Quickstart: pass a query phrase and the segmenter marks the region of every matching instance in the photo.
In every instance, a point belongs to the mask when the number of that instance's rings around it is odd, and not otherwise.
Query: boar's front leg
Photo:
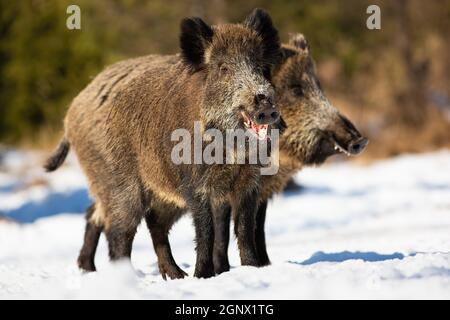
[[[214,222],[214,248],[213,255],[214,269],[216,274],[218,274],[229,271],[230,267],[228,257],[228,252],[230,226],[231,210],[231,206],[227,203],[217,208],[213,208]]]
[[[196,250],[197,258],[194,276],[200,278],[208,278],[214,276],[213,253],[214,237],[213,214],[208,200],[200,199],[194,202],[190,209],[192,210],[196,237]]]
[[[256,230],[255,234],[256,246],[259,264],[261,266],[265,266],[270,265],[270,262],[267,251],[265,237],[265,229],[264,231],[265,224],[267,205],[267,201],[263,201],[265,202],[260,203],[258,209],[256,217]]]
[[[241,198],[233,205],[234,223],[235,232],[237,237],[241,260],[241,265],[259,266],[258,256],[257,256],[255,240],[255,223],[258,198],[258,192],[254,191]]]

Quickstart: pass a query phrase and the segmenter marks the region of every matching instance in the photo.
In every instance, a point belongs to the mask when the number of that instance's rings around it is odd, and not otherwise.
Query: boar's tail
[[[55,150],[53,154],[49,157],[44,165],[44,169],[48,172],[51,172],[57,170],[63,163],[67,156],[70,149],[70,142],[64,137],[59,144],[58,148]]]

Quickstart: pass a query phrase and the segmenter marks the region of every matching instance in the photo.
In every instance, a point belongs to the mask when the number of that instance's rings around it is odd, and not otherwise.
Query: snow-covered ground
[[[201,280],[192,277],[195,258],[191,217],[184,217],[172,230],[171,239],[175,259],[191,276],[183,280],[165,281],[160,277],[150,238],[144,225],[140,227],[135,241],[132,259],[133,269],[127,264],[112,265],[108,262],[106,242],[102,236],[96,261],[99,272],[91,274],[81,274],[75,263],[82,239],[84,227],[82,212],[89,203],[84,179],[74,160],[53,174],[44,174],[37,164],[40,160],[37,153],[6,152],[0,172],[0,215],[20,222],[20,224],[0,219],[0,299],[25,298],[54,298],[71,299],[80,298],[209,299],[383,298],[450,298],[450,150],[425,155],[405,156],[364,167],[348,163],[333,164],[302,171],[296,178],[306,188],[301,192],[284,194],[276,197],[270,204],[267,221],[267,243],[273,265],[260,269],[240,266],[235,242],[229,249],[232,271],[211,279]]]

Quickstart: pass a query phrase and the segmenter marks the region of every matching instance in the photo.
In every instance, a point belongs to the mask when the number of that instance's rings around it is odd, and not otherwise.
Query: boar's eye
[[[262,71],[263,75],[267,80],[271,81],[271,68],[269,66],[265,66]]]
[[[316,83],[317,87],[321,90],[323,90],[322,87],[321,82],[317,79],[316,78]]]
[[[219,67],[219,70],[222,75],[225,75],[229,73],[229,69],[225,64],[221,64]]]
[[[302,86],[300,85],[293,85],[292,87],[291,85],[292,92],[298,97],[303,97],[304,95],[304,91]]]

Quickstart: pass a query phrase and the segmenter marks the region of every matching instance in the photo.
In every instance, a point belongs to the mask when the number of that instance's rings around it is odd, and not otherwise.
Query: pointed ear
[[[281,57],[280,64],[284,63],[285,62],[291,57],[296,55],[299,53],[298,50],[295,49],[290,46],[283,45],[281,48]]]
[[[289,35],[289,45],[290,45],[298,49],[301,53],[305,54],[309,54],[310,52],[310,47],[308,42],[303,34],[299,33],[292,33],[290,34]]]
[[[244,23],[245,26],[254,30],[262,37],[264,45],[264,55],[266,59],[270,62],[274,64],[278,63],[280,56],[280,41],[277,29],[273,26],[272,19],[266,11],[262,9],[256,8],[252,12],[246,19]]]
[[[180,46],[183,60],[195,70],[200,69],[204,61],[204,56],[205,50],[212,40],[213,34],[214,34],[213,29],[200,18],[184,18],[181,23]]]

